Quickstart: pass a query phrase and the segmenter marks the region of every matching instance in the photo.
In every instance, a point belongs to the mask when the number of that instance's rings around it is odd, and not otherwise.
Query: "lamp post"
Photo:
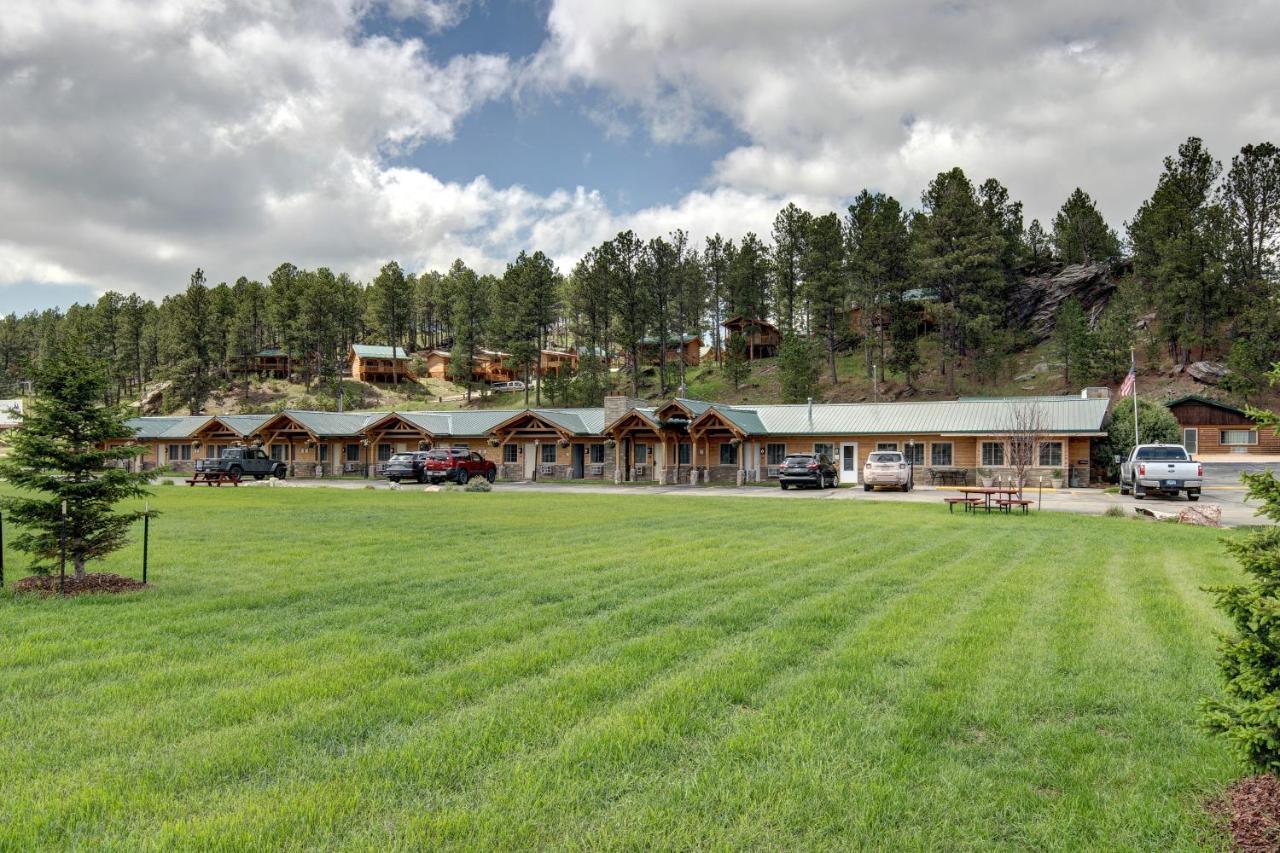
[[[908,481],[908,489],[913,488],[914,482],[914,449],[915,443],[913,439],[909,439],[906,444],[907,449]]]

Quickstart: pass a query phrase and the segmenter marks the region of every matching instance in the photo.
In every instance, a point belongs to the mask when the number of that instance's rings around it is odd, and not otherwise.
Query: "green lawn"
[[[1212,630],[1221,623],[1200,586],[1236,577],[1213,531],[1048,513],[1027,518],[950,516],[939,506],[730,498],[432,493],[321,489],[194,490],[159,488],[150,592],[64,601],[0,598],[0,849],[80,848],[572,848],[1189,849],[1218,843],[1201,805],[1238,773],[1224,747],[1194,728],[1195,700],[1214,687]],[[134,548],[106,568],[131,571],[140,552]]]

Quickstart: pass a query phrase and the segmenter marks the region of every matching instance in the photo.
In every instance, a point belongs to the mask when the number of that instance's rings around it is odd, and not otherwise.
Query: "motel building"
[[[1014,472],[1010,437],[1015,409],[1033,407],[1040,426],[1027,477],[1062,478],[1075,485],[1089,485],[1093,440],[1103,436],[1110,400],[1082,394],[1074,396],[957,399],[950,401],[776,405],[733,405],[679,398],[655,406],[621,396],[608,397],[600,408],[344,413],[288,410],[273,415],[211,415],[133,418],[128,422],[144,452],[135,464],[182,473],[192,471],[197,459],[218,457],[231,445],[256,445],[288,465],[291,477],[380,476],[382,466],[397,452],[439,447],[466,448],[495,462],[502,480],[598,480],[662,484],[751,483],[771,481],[787,454],[818,452],[832,457],[843,485],[858,485],[867,455],[878,450],[900,450],[914,463],[921,484],[946,471],[951,481],[973,483],[985,475],[1008,479]]]

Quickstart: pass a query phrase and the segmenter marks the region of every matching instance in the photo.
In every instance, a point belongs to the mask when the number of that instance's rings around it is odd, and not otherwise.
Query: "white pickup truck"
[[[1185,492],[1189,501],[1198,501],[1202,489],[1203,465],[1193,460],[1183,446],[1170,444],[1148,444],[1135,447],[1126,461],[1116,456],[1116,460],[1120,465],[1120,494],[1133,493],[1134,497],[1140,500],[1151,494],[1166,494],[1175,496],[1180,492]]]

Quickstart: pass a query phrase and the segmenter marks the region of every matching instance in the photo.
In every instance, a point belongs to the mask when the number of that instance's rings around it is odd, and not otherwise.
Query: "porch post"
[[[620,465],[622,440],[621,435],[614,435],[614,449],[615,463],[614,480],[616,486],[622,483],[621,463]]]

